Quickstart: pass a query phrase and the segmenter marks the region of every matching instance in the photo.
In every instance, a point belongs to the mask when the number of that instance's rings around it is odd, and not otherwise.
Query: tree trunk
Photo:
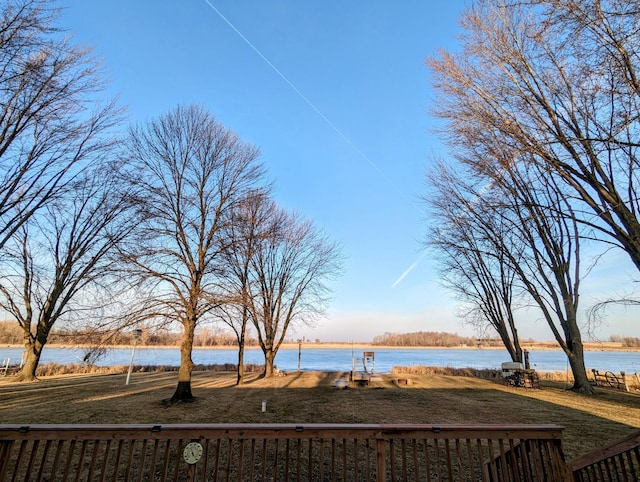
[[[41,349],[37,350],[35,346],[30,346],[26,351],[26,358],[25,363],[20,370],[16,375],[15,380],[23,382],[34,381],[37,379],[36,372],[41,354]]]
[[[25,363],[16,375],[15,379],[18,381],[35,381],[37,378],[36,373],[44,344],[36,338],[35,340],[26,342],[25,345],[25,352],[26,356]]]
[[[273,377],[275,374],[274,369],[274,365],[275,357],[276,353],[270,349],[265,349],[264,352],[265,359],[265,363],[264,370],[261,377],[266,378]]]
[[[175,392],[171,398],[171,402],[191,402],[195,400],[191,390],[191,382],[190,378],[187,380],[183,380],[179,379],[177,387]]]
[[[239,344],[238,353],[238,357],[237,376],[236,385],[240,385],[244,383],[244,341]]]
[[[568,358],[574,379],[574,383],[572,390],[585,394],[594,394],[594,389],[587,377],[584,359],[584,352],[581,335],[577,320],[577,303],[573,303],[569,298],[565,296],[565,304],[567,316],[562,325],[566,342],[562,343],[559,339],[560,344]]]
[[[513,362],[523,363],[522,354],[522,349],[516,333],[513,340],[507,335],[503,333],[499,333],[501,339]]]
[[[180,350],[181,361],[178,373],[178,384],[175,392],[171,398],[172,402],[184,401],[189,402],[194,401],[194,397],[191,390],[191,376],[194,364],[191,357],[192,353],[195,328],[196,324],[195,320],[186,320],[183,322],[184,328],[184,332]]]
[[[567,355],[574,379],[574,383],[572,390],[585,394],[594,394],[594,389],[587,376],[584,362],[583,347],[581,341],[574,341],[572,344],[572,349],[564,349]]]
[[[245,303],[243,306],[242,321],[241,325],[236,332],[236,338],[238,342],[238,359],[237,374],[236,385],[240,385],[244,383],[244,354],[246,334],[246,329],[248,321],[249,316],[249,312]],[[243,299],[246,298],[246,293],[243,292]]]

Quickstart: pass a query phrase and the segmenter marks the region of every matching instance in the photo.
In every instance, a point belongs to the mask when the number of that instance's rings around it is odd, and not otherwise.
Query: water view
[[[452,367],[454,368],[499,369],[501,363],[509,360],[506,350],[496,349],[448,349],[420,348],[402,349],[378,347],[371,349],[375,351],[375,370],[379,373],[390,373],[393,366],[409,366],[418,365]],[[300,369],[307,371],[350,371],[352,363],[352,356],[362,357],[363,348],[335,348],[303,347],[300,354]],[[615,372],[624,371],[628,373],[640,372],[640,352],[622,351],[589,351],[584,353],[587,369],[609,370]],[[151,348],[143,347],[136,349],[134,363],[138,365],[157,365],[178,366],[180,360],[178,348]],[[541,371],[564,371],[569,369],[566,357],[561,350],[531,350],[530,355],[531,367]],[[198,349],[193,350],[193,359],[195,363],[209,365],[216,364],[237,363],[237,351],[233,349]],[[44,349],[41,364],[54,362],[59,364],[80,363],[85,354],[84,349],[51,347]],[[101,366],[128,365],[131,359],[131,349],[123,348],[115,348],[110,350],[96,363]],[[298,370],[298,348],[283,348],[277,353],[276,364],[279,369],[286,371]],[[245,364],[262,364],[264,359],[260,349],[253,348],[245,351]],[[12,363],[21,360],[22,348],[0,348],[0,359],[10,358]]]

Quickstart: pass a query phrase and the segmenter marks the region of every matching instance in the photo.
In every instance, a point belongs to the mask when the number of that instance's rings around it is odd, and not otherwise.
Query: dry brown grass
[[[256,374],[248,374],[246,386],[234,387],[235,372],[195,371],[192,384],[196,402],[165,407],[161,402],[172,395],[177,383],[176,372],[146,372],[132,374],[130,386],[125,385],[126,374],[81,374],[44,377],[38,382],[27,384],[13,383],[10,377],[0,380],[0,423],[17,424],[61,423],[146,423],[153,424],[239,422],[310,423],[501,423],[558,424],[565,427],[564,446],[567,457],[571,459],[607,442],[619,438],[640,428],[640,392],[626,393],[611,389],[599,389],[594,396],[580,395],[567,390],[562,382],[545,381],[541,390],[507,387],[495,380],[438,374],[411,374],[409,385],[398,384],[397,379],[408,375],[384,375],[367,387],[359,386],[343,389],[335,387],[336,380],[347,377],[348,373],[307,372],[269,379],[258,379]],[[267,413],[261,413],[262,399],[267,401]]]

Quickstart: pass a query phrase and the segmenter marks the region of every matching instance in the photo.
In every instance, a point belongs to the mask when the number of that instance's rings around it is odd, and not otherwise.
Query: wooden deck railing
[[[414,481],[427,480],[450,481],[525,481],[570,480],[561,450],[562,427],[548,425],[478,426],[444,425],[359,425],[215,424],[201,425],[34,425],[30,426],[0,425],[0,481],[64,481],[68,480],[97,481],[133,480],[140,481],[255,481]],[[193,440],[202,445],[202,456],[194,465],[188,465],[183,456],[184,447]]]
[[[621,481],[640,481],[640,430],[605,447],[599,448],[571,462],[571,468],[576,482],[598,482]]]

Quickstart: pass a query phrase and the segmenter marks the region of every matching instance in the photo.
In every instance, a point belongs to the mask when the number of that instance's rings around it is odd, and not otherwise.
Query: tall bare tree
[[[433,227],[427,245],[434,248],[438,254],[443,284],[456,294],[463,307],[461,313],[465,320],[483,329],[488,325],[497,333],[513,361],[523,362],[523,354],[513,309],[517,307],[515,300],[518,289],[516,281],[517,275],[508,259],[518,259],[523,249],[521,245],[513,243],[506,245],[507,228],[481,195],[491,196],[487,189],[466,185],[462,178],[445,165],[441,164],[429,177],[430,197],[423,199],[429,205]],[[492,234],[504,242],[499,244],[487,239],[477,225],[490,219],[494,220]]]
[[[589,228],[589,236],[624,249],[636,267],[640,270],[640,234],[638,184],[638,146],[640,92],[638,79],[640,32],[640,11],[635,3],[622,0],[535,0],[527,2],[512,0],[483,0],[477,2],[463,14],[462,50],[457,54],[441,51],[439,57],[429,60],[438,93],[434,113],[446,122],[444,131],[454,157],[480,174],[505,171],[515,173],[535,170],[540,177],[533,190],[527,191],[533,198],[513,197],[530,210],[512,210],[530,228],[555,229],[535,241],[528,261],[538,264],[538,272],[549,272],[538,286],[544,293],[557,293],[538,304],[546,315],[559,316],[554,335],[569,357],[576,380],[574,388],[590,392],[582,367],[581,342],[575,314],[578,305],[579,251],[577,234],[584,235],[573,223],[575,219]],[[525,186],[510,174],[511,194]],[[538,195],[545,196],[547,209],[540,209]],[[548,203],[559,193],[554,206]]]
[[[5,255],[0,263],[3,274],[0,284],[0,307],[12,315],[21,327],[26,355],[25,363],[17,376],[19,380],[28,381],[34,380],[41,355],[53,326],[62,321],[70,322],[72,315],[88,317],[90,308],[96,308],[95,290],[89,291],[113,276],[115,271],[114,256],[116,248],[134,227],[132,196],[125,190],[114,166],[103,163],[84,170],[69,183],[64,193],[59,194],[40,211],[28,219],[5,245]]]
[[[264,377],[274,376],[274,363],[276,355],[290,328],[298,324],[311,323],[322,313],[328,301],[329,288],[327,282],[339,273],[341,266],[341,259],[339,246],[330,240],[311,223],[272,204],[269,221],[264,232],[268,235],[260,238],[250,260],[251,281],[247,285],[250,291],[247,301],[249,304],[251,319],[258,335],[258,340],[265,357]]]
[[[120,113],[113,102],[100,106],[96,99],[105,86],[98,61],[87,48],[74,46],[69,38],[64,38],[55,24],[58,12],[52,0],[7,0],[0,8],[0,250],[30,216],[63,190],[85,162],[100,153],[113,141],[113,137],[101,135],[120,121]]]
[[[640,65],[640,11],[636,3],[623,0],[536,0],[525,2],[513,0],[481,0],[467,10],[462,17],[463,34],[461,51],[455,54],[444,51],[430,62],[438,92],[435,113],[447,122],[445,133],[456,158],[481,170],[486,163],[501,161],[491,152],[497,140],[512,153],[509,159],[539,164],[543,170],[555,172],[569,188],[567,192],[579,202],[573,209],[579,220],[605,236],[601,239],[621,246],[640,270],[640,224],[638,217],[640,202],[636,192],[638,181],[638,155],[640,124],[640,85],[638,69]]]
[[[585,371],[582,341],[578,317],[579,288],[582,276],[579,223],[573,213],[572,205],[557,179],[534,164],[527,163],[507,165],[503,162],[504,167],[496,171],[488,169],[474,175],[460,165],[456,171],[441,169],[431,178],[442,201],[435,203],[437,219],[446,218],[450,232],[439,241],[445,265],[465,272],[457,276],[463,279],[455,285],[458,291],[471,298],[487,312],[487,306],[493,306],[496,290],[485,288],[497,283],[503,271],[512,274],[510,288],[516,283],[519,290],[524,291],[539,309],[558,343],[567,355],[574,377],[574,389],[583,392],[593,392]],[[493,271],[487,270],[488,260],[497,261]],[[475,189],[478,184],[484,185],[484,189]],[[499,152],[499,146],[495,146],[494,154]]]
[[[231,218],[231,212],[262,179],[263,169],[259,161],[257,148],[240,141],[237,136],[216,121],[212,115],[199,106],[179,106],[170,112],[132,129],[127,147],[130,157],[131,174],[140,199],[144,220],[139,227],[137,238],[123,252],[131,266],[130,273],[132,278],[153,288],[139,316],[180,323],[183,328],[183,336],[180,348],[181,358],[177,386],[172,401],[192,400],[191,375],[194,365],[191,359],[195,329],[224,298],[220,293],[219,282],[221,255],[225,248],[225,227]]]

